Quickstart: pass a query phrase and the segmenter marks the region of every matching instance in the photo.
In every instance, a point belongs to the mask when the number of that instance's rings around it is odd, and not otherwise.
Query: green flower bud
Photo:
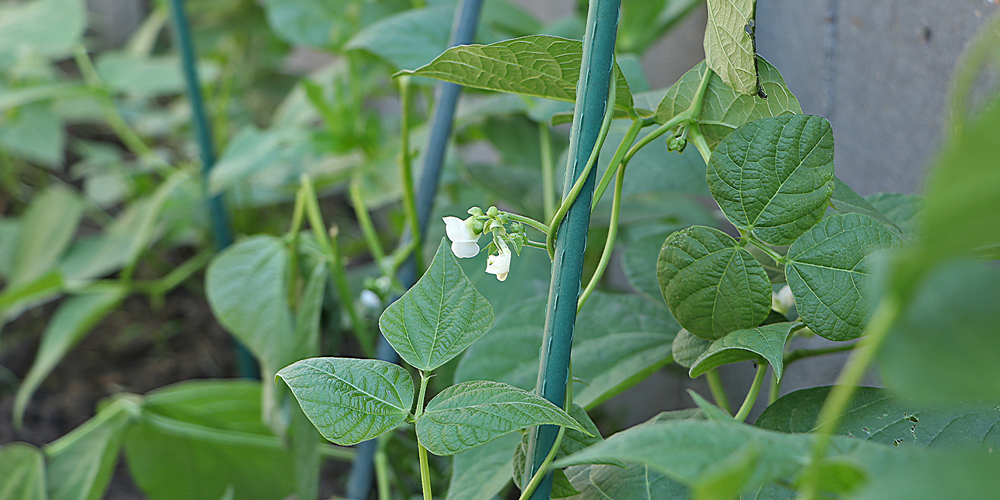
[[[482,221],[478,220],[474,220],[472,226],[473,226],[473,230],[475,234],[480,234],[483,232],[484,228],[484,224]]]
[[[475,206],[469,209],[467,213],[473,216],[480,216],[484,215],[484,214],[483,210],[479,207],[475,207]]]
[[[492,206],[487,210],[486,215],[492,218],[498,217],[497,216],[499,212],[498,209],[494,206]]]

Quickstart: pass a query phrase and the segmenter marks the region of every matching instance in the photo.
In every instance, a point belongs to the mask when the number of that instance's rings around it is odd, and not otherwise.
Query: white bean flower
[[[782,314],[787,314],[790,309],[795,305],[795,300],[789,286],[785,285],[776,293],[772,293],[772,309]]]
[[[451,216],[443,218],[446,228],[447,237],[452,243],[451,247],[455,256],[461,258],[469,258],[474,257],[479,254],[480,249],[477,242],[481,235],[475,234],[472,228],[473,217],[463,220],[456,217]]]
[[[498,243],[499,249],[498,255],[489,255],[487,263],[486,272],[495,275],[499,281],[504,281],[507,277],[509,271],[511,259],[511,253],[506,243],[500,237],[495,240]]]

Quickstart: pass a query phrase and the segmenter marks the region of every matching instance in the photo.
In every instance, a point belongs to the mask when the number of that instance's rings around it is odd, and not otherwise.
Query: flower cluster
[[[495,275],[499,281],[504,281],[508,275],[512,256],[511,247],[518,256],[527,239],[526,230],[521,223],[511,220],[511,214],[499,211],[496,207],[491,206],[486,212],[476,206],[469,210],[470,217],[463,219],[451,216],[443,218],[448,239],[452,242],[451,248],[455,256],[461,258],[472,258],[480,253],[478,241],[483,234],[488,233],[492,234],[492,242],[486,247],[489,254],[487,261],[486,273]]]

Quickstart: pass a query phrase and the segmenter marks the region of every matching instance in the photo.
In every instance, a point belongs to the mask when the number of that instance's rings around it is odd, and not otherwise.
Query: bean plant
[[[972,41],[955,73],[944,139],[921,196],[889,192],[862,197],[836,175],[834,130],[826,118],[805,114],[778,69],[757,54],[755,0],[707,1],[705,57],[667,89],[649,89],[636,57],[701,2],[690,0],[591,0],[571,20],[546,26],[504,1],[486,0],[475,43],[447,48],[453,1],[237,2],[232,10],[194,5],[195,16],[233,18],[240,12],[256,22],[207,43],[203,71],[222,153],[207,181],[199,185],[184,125],[156,107],[182,90],[156,49],[166,12],[158,7],[123,52],[102,54],[95,64],[80,38],[85,22],[77,0],[37,0],[4,10],[22,21],[72,8],[61,38],[11,37],[23,51],[0,50],[5,79],[0,90],[0,144],[17,168],[2,179],[25,208],[20,218],[0,218],[1,313],[6,320],[63,294],[30,372],[18,389],[14,418],[18,424],[39,385],[76,343],[134,292],[157,302],[204,269],[204,294],[215,317],[255,358],[262,380],[187,381],[143,395],[120,394],[103,403],[95,418],[41,450],[21,442],[0,447],[0,499],[101,498],[123,450],[132,478],[149,498],[318,498],[323,460],[362,460],[350,446],[374,441],[375,498],[638,500],[991,498],[998,489],[1000,401],[1000,276],[995,261],[1000,255],[1000,99],[989,77],[997,64],[997,16]],[[431,225],[422,224],[416,194],[437,80],[462,86],[467,91],[453,121],[456,146],[489,142],[501,165],[486,165],[450,147]],[[664,412],[604,438],[601,405],[667,366],[706,380],[711,396],[689,393],[697,408]],[[266,127],[252,124],[253,102],[229,97],[267,94],[256,79],[273,76],[273,65],[250,71],[230,47],[276,54],[286,44],[324,49],[341,58],[289,87]],[[58,145],[10,139],[47,121],[100,123],[117,137],[113,143],[73,139],[88,196],[56,180],[28,196],[22,181],[44,179],[31,166],[59,164]],[[835,352],[850,353],[834,385],[779,394],[788,365]],[[190,200],[225,194],[237,231],[249,234],[215,255]],[[159,249],[195,246],[196,256],[156,279],[135,279],[156,241]],[[741,403],[732,406],[717,369],[740,361],[753,363],[755,375]],[[83,217],[107,219],[98,237],[73,240]],[[56,76],[56,63],[72,59],[80,77]],[[628,292],[605,275],[617,257]],[[411,287],[401,271],[409,260],[421,275]],[[795,348],[799,338],[828,340],[823,348]],[[874,366],[885,387],[860,386]],[[748,422],[767,385],[766,410]],[[157,67],[175,80],[139,78]],[[158,115],[162,131],[136,117]],[[347,216],[332,207],[334,200],[350,203]],[[86,111],[67,111],[80,98]]]

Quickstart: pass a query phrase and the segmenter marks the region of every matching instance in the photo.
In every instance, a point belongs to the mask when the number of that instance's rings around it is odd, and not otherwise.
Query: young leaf
[[[38,387],[72,347],[85,337],[97,323],[118,306],[127,294],[127,288],[119,285],[113,285],[108,287],[80,294],[66,300],[55,313],[43,334],[35,360],[25,379],[18,389],[14,405],[14,422],[17,427],[21,426],[27,404]]]
[[[755,0],[708,0],[708,21],[704,38],[704,47],[707,65],[720,76],[725,83],[741,94],[750,95],[757,93],[757,75],[755,65],[755,49],[751,36],[744,30],[753,17]]]
[[[376,437],[393,429],[407,418],[413,403],[414,386],[409,373],[403,368],[395,364],[377,360],[326,357],[302,360],[280,370],[277,374],[291,389],[305,414],[325,438],[337,444],[347,446]]]
[[[869,277],[872,255],[881,250],[897,248],[901,245],[900,239],[884,225],[864,215],[850,213],[830,216],[824,219],[794,242],[787,253],[788,261],[785,267],[786,279],[795,299],[797,310],[803,321],[817,334],[830,340],[839,341],[851,340],[860,336],[869,312]]]
[[[16,442],[0,447],[0,471],[3,471],[3,483],[0,489],[0,500],[47,500],[46,487],[46,475],[44,458],[42,452],[30,444]]]
[[[695,362],[703,353],[707,351],[712,341],[695,336],[685,329],[681,329],[675,338],[672,345],[672,352],[674,359],[677,364],[686,368],[691,368]]]
[[[714,341],[694,362],[690,369],[689,375],[693,378],[721,365],[751,359],[764,358],[772,367],[779,381],[783,372],[783,356],[785,344],[791,331],[796,327],[796,323],[774,323],[754,328],[734,331],[722,338]]]
[[[831,126],[825,118],[807,115],[785,115],[755,121],[742,126],[723,140],[716,148],[709,161],[707,178],[711,193],[729,220],[740,230],[753,233],[765,242],[774,245],[787,245],[819,221],[827,207],[834,188],[833,137]]]
[[[558,407],[539,396],[503,383],[484,381],[472,381],[454,385],[444,390],[428,403],[425,411],[417,421],[416,428],[418,439],[430,452],[442,456],[451,455],[491,441],[511,432],[533,426],[547,424],[559,425],[580,431],[587,432],[580,424]]]
[[[31,282],[41,277],[54,268],[72,240],[83,212],[83,201],[71,189],[57,185],[53,185],[35,196],[31,204],[21,219],[22,228],[31,228],[20,232],[20,237],[14,256],[12,269],[7,285],[8,289]]]
[[[434,78],[470,87],[525,95],[575,103],[584,43],[580,41],[544,35],[530,35],[487,45],[472,44],[450,48],[431,62],[415,70],[407,70],[399,73]],[[627,82],[616,65],[617,85],[616,108],[627,110],[632,109],[633,101]]]
[[[452,463],[452,474],[446,500],[493,500],[510,481],[512,472],[512,452],[520,441],[520,436],[516,433],[511,433],[482,445],[454,455]]]
[[[770,284],[762,265],[744,248],[738,248],[735,239],[718,230],[701,226],[694,226],[674,233],[664,241],[657,263],[657,274],[665,301],[680,325],[696,336],[710,340],[718,339],[733,331],[758,326],[767,316],[770,309]]]
[[[1000,425],[1000,411],[992,404],[964,404],[927,406],[895,396],[886,389],[867,387],[859,387],[841,417],[836,433],[858,439],[896,446],[906,443],[921,446],[969,446],[986,450],[990,448],[1000,449],[1000,435],[995,431]],[[787,433],[805,433],[816,431],[818,415],[832,387],[817,387],[793,392],[784,396],[766,408],[755,424],[757,427]]]
[[[742,125],[758,119],[789,114],[801,114],[802,110],[798,101],[788,88],[778,70],[762,58],[757,57],[761,85],[769,98],[765,100],[753,95],[740,94],[724,83],[718,75],[713,73],[709,78],[708,86],[703,96],[702,110],[697,125],[710,147],[714,149],[717,144],[730,133]],[[654,118],[656,122],[662,124],[690,107],[699,87],[704,74],[708,69],[703,61],[682,76],[667,92],[659,104]]]
[[[463,272],[446,242],[443,238],[429,268],[415,285],[385,310],[379,320],[379,326],[385,338],[406,362],[423,371],[434,370],[459,354],[489,330],[494,320],[493,310],[488,301],[476,289]]]

